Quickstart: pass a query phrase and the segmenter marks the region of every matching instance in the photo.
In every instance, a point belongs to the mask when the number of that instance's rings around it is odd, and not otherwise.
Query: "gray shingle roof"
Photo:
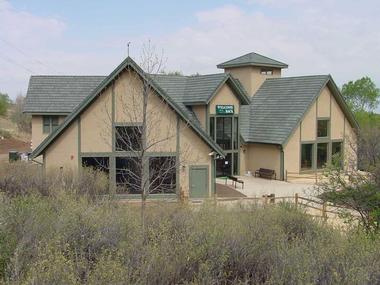
[[[320,94],[321,90],[331,78],[329,75],[318,75],[314,76],[291,77],[279,78],[272,78],[265,81],[257,92],[251,99],[251,105],[241,107],[241,134],[245,142],[253,142],[277,144],[284,144],[291,133],[315,99]]]
[[[288,66],[287,64],[267,57],[253,52],[241,56],[233,59],[222,63],[217,65],[218,68],[240,67],[243,66],[255,66],[270,67],[283,68],[287,68]]]
[[[26,103],[24,108],[24,112],[33,113],[71,113],[75,107],[87,97],[107,76],[31,76],[26,97]]]
[[[95,100],[98,95],[113,82],[119,73],[128,68],[132,68],[136,73],[147,81],[151,88],[157,92],[158,96],[162,97],[168,104],[174,110],[180,115],[183,120],[187,122],[190,126],[206,143],[220,155],[224,155],[222,148],[211,139],[204,129],[202,129],[198,123],[190,117],[192,112],[183,111],[185,110],[180,106],[169,96],[165,92],[162,88],[129,57],[127,57],[124,61],[103,80],[101,82],[80,104],[76,106],[74,110],[70,113],[61,125],[41,142],[41,144],[32,152],[32,158],[36,157],[42,154],[45,149],[68,127],[85,108]],[[186,106],[182,105],[187,109]]]
[[[249,98],[244,88],[242,88],[240,82],[227,73],[217,73],[219,74],[200,75],[192,76],[170,75],[151,75],[152,77],[169,96],[178,103],[182,103],[186,105],[191,105],[191,103],[200,103],[207,104],[221,85],[225,82],[233,84],[235,89],[241,89],[237,91],[242,100],[242,104],[249,104]]]

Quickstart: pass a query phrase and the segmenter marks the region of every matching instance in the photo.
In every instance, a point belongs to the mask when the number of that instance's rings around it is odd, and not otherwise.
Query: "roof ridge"
[[[32,75],[29,77],[107,77],[107,75],[51,75],[45,74],[47,75],[40,74],[36,74],[38,75]]]
[[[266,78],[266,80],[273,80],[290,79],[298,78],[315,77],[328,77],[331,75],[329,74],[318,74],[314,75],[306,75],[294,76],[278,77],[270,78]]]
[[[204,74],[194,75],[187,75],[167,74],[149,74],[149,76],[155,76],[172,77],[177,77],[181,78],[182,77],[189,78],[193,78],[206,76],[219,75],[225,74],[224,72],[221,72],[217,73]]]
[[[248,54],[255,54],[270,60],[278,62],[278,63],[286,65],[286,63],[276,60],[272,58],[270,58],[267,56],[260,54],[256,52],[252,52]]]

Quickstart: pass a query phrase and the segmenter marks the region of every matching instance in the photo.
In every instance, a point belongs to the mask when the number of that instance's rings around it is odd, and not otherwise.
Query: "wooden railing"
[[[290,172],[286,170],[285,171],[285,175],[284,179],[285,181],[289,181],[289,179],[293,180],[300,179],[310,179],[314,181],[316,182],[314,183],[318,183],[318,175],[320,175],[320,173],[316,172],[310,173],[306,173]]]
[[[329,215],[337,215],[340,213],[338,211],[339,207],[323,201],[300,196],[297,193],[293,196],[287,196],[277,197],[273,194],[269,195],[265,195],[261,197],[243,197],[231,198],[233,197],[225,198],[221,197],[216,199],[217,204],[225,204],[229,202],[239,202],[243,203],[260,205],[264,206],[277,204],[280,203],[289,203],[293,205],[297,208],[301,208],[306,210],[307,214],[312,216],[321,218],[326,221]]]

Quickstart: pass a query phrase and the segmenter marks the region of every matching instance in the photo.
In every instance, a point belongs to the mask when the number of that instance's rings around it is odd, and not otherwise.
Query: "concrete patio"
[[[250,176],[237,176],[240,180],[244,181],[244,189],[241,184],[237,183],[236,188],[232,185],[232,180],[227,180],[227,185],[228,185],[248,197],[261,197],[264,195],[273,194],[277,197],[292,196],[297,193],[301,196],[307,197],[311,195],[314,185],[310,183],[294,183],[275,180],[271,180],[267,179]],[[220,184],[225,185],[226,181],[224,178],[217,178],[216,183]]]

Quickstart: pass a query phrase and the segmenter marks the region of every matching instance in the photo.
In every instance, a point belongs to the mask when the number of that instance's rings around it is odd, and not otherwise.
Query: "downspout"
[[[282,144],[280,147],[280,180],[283,181],[284,181],[284,152]]]

